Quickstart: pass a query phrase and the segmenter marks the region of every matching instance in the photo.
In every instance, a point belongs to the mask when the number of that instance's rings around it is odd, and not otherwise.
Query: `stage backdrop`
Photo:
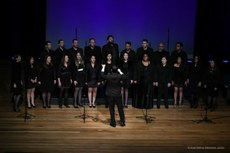
[[[175,47],[175,43],[181,40],[184,44],[184,50],[189,54],[193,54],[196,10],[196,0],[120,0],[47,0],[47,18],[46,39],[52,41],[54,49],[57,47],[57,41],[61,38],[65,40],[66,48],[70,48],[72,39],[77,37],[80,42],[80,47],[84,47],[90,37],[95,37],[97,45],[101,46],[105,44],[107,35],[112,34],[115,38],[115,42],[119,44],[119,49],[123,50],[125,41],[131,41],[134,50],[141,45],[141,40],[146,37],[150,42],[151,47],[156,50],[159,42],[165,42],[169,47],[170,53]]]

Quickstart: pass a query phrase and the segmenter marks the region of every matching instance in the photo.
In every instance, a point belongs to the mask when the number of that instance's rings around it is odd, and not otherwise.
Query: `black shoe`
[[[16,112],[20,112],[20,110],[21,109],[17,108],[12,109]]]
[[[81,103],[77,104],[81,107],[83,107],[83,105]]]
[[[105,108],[108,108],[108,105],[105,105]]]
[[[168,105],[165,105],[165,108],[168,109],[169,108]]]
[[[90,108],[92,108],[92,105],[89,105]]]
[[[65,106],[66,108],[70,108],[70,106],[66,104]]]
[[[74,107],[75,108],[79,108],[76,104]]]
[[[51,108],[50,104],[48,107],[49,108]]]
[[[93,108],[96,108],[96,105],[93,105]]]
[[[59,105],[59,108],[62,108],[62,105]]]
[[[128,105],[125,105],[125,108],[128,108]]]
[[[43,106],[44,110],[46,107],[47,106]]]
[[[125,123],[126,122],[121,122],[121,124],[119,124],[123,127],[126,126]]]
[[[157,109],[160,109],[160,106],[157,106]]]
[[[31,109],[32,107],[27,106],[29,107],[26,108]]]
[[[116,123],[110,123],[110,126],[115,127],[116,127]]]

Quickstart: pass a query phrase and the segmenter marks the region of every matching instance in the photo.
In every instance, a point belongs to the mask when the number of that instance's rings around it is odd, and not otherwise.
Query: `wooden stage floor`
[[[119,125],[115,128],[109,126],[109,111],[102,104],[95,108],[90,108],[86,106],[86,115],[90,115],[86,119],[84,124],[84,119],[77,117],[83,114],[83,108],[63,108],[61,109],[54,105],[49,109],[43,109],[40,99],[36,101],[37,107],[27,111],[36,117],[34,117],[25,121],[23,117],[16,117],[19,115],[23,115],[24,111],[23,106],[21,106],[21,112],[17,113],[12,111],[8,95],[0,98],[0,152],[62,152],[98,152],[113,153],[117,152],[122,153],[127,153],[131,152],[135,153],[156,152],[198,152],[211,152],[215,153],[222,152],[230,152],[230,107],[220,99],[220,104],[217,110],[213,112],[208,112],[208,117],[213,120],[216,124],[206,123],[202,123],[198,124],[194,122],[201,119],[204,114],[204,110],[200,108],[196,109],[190,109],[187,103],[181,108],[173,108],[171,105],[169,109],[162,108],[158,109],[154,108],[148,111],[148,115],[155,117],[152,122],[146,124],[145,120],[136,117],[143,116],[143,110],[130,107],[125,109],[126,123],[126,127],[120,127]],[[116,112],[116,119],[119,120],[119,116]]]

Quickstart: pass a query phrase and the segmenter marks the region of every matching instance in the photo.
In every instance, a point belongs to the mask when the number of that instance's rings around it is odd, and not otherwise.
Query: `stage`
[[[219,106],[217,110],[213,112],[208,111],[208,118],[215,122],[215,124],[207,123],[203,123],[197,124],[195,121],[201,120],[204,114],[204,109],[200,107],[192,110],[186,102],[182,108],[173,108],[171,104],[168,110],[162,106],[160,110],[155,108],[148,110],[148,115],[155,117],[151,122],[147,123],[142,119],[136,117],[143,116],[143,110],[134,108],[130,106],[125,109],[126,127],[120,127],[118,123],[116,128],[109,126],[109,110],[102,105],[99,105],[95,108],[85,107],[85,114],[90,116],[84,120],[80,117],[84,112],[84,108],[60,108],[56,105],[52,105],[52,108],[46,109],[42,108],[42,103],[38,98],[36,101],[37,107],[28,110],[28,113],[35,116],[30,119],[16,116],[24,114],[24,108],[21,104],[21,112],[17,113],[12,111],[11,105],[9,101],[9,95],[1,96],[0,119],[0,148],[1,152],[88,152],[104,152],[108,153],[115,152],[139,152],[143,153],[148,152],[213,152],[229,152],[230,142],[230,133],[229,129],[230,125],[230,107],[219,97]],[[116,119],[119,120],[119,116],[116,112]]]

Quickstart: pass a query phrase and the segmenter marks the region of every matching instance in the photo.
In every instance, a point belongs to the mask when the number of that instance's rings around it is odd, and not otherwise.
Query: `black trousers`
[[[109,105],[110,116],[111,118],[111,123],[116,123],[115,120],[115,105],[117,105],[118,110],[120,118],[120,119],[121,122],[125,122],[125,118],[122,104],[122,100],[121,96],[107,96],[108,101]]]
[[[161,98],[163,97],[164,98],[164,102],[165,106],[168,106],[168,88],[167,83],[159,83],[158,90],[158,95],[157,106],[160,106]]]

